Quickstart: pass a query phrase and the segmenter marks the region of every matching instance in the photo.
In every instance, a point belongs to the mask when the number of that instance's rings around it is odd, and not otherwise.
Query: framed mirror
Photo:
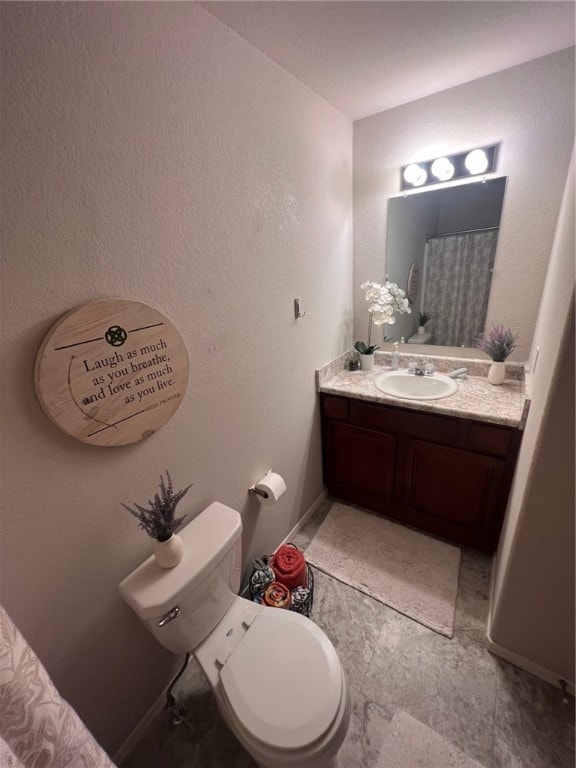
[[[409,291],[412,313],[397,316],[395,325],[386,326],[386,336],[412,343],[473,348],[477,336],[484,331],[506,183],[506,176],[389,198],[387,215],[386,272],[388,280]]]

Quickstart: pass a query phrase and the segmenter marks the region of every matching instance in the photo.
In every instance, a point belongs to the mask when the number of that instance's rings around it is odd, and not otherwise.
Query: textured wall
[[[520,344],[512,359],[523,360],[527,358],[531,343],[573,142],[574,128],[574,52],[571,48],[364,119],[354,123],[354,339],[363,338],[366,308],[359,286],[366,280],[381,280],[384,274],[386,231],[386,200],[399,192],[401,166],[414,161],[430,159],[444,152],[464,151],[469,148],[501,142],[497,172],[508,177],[487,324],[494,322],[510,326],[520,333]]]
[[[502,535],[495,563],[493,594],[488,630],[489,639],[549,673],[553,679],[562,678],[574,684],[574,629],[575,625],[574,552],[575,523],[574,518],[574,267],[575,239],[574,227],[575,191],[574,161],[566,188],[534,338],[534,348],[540,348],[532,386],[532,400]]]
[[[160,472],[169,467],[177,486],[195,483],[180,507],[193,515],[216,498],[243,513],[245,557],[273,549],[322,492],[320,437],[313,371],[351,344],[351,268],[352,123],[199,7],[186,3],[3,3],[3,281],[2,372],[3,473],[1,599],[61,690],[107,749],[114,751],[158,695],[177,662],[157,644],[118,597],[116,584],[151,552],[151,542],[120,507],[120,502],[144,501],[154,492]],[[172,420],[148,440],[125,448],[99,449],[76,442],[58,431],[40,410],[33,390],[33,364],[41,339],[61,314],[82,302],[109,295],[133,298],[155,305],[175,322],[187,343],[192,373],[186,399]],[[274,509],[263,511],[246,489],[271,467],[284,475],[289,490]],[[294,322],[293,298],[299,297],[306,317]]]

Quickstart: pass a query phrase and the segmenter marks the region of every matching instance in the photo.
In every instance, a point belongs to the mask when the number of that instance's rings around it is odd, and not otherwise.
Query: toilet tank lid
[[[431,337],[431,332],[427,332],[423,334],[415,334],[408,339],[408,344],[427,344]]]
[[[180,563],[173,568],[167,569],[160,567],[152,555],[120,583],[119,590],[122,597],[133,609],[142,620],[162,615],[173,608],[189,589],[193,587],[234,544],[242,530],[241,518],[238,512],[218,502],[213,502],[178,532],[183,542],[183,557]]]

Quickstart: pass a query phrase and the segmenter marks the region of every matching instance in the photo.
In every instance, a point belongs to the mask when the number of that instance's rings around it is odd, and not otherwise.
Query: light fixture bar
[[[401,190],[408,190],[420,187],[468,178],[496,171],[496,158],[498,145],[490,145],[455,154],[445,155],[429,160],[410,164],[401,168]]]

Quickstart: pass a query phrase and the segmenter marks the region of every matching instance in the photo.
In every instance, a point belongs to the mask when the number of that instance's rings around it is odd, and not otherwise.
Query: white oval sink
[[[374,382],[377,389],[388,395],[399,398],[415,400],[434,400],[448,397],[454,394],[458,388],[456,382],[444,374],[436,373],[430,376],[419,376],[402,371],[389,371],[378,376]]]

